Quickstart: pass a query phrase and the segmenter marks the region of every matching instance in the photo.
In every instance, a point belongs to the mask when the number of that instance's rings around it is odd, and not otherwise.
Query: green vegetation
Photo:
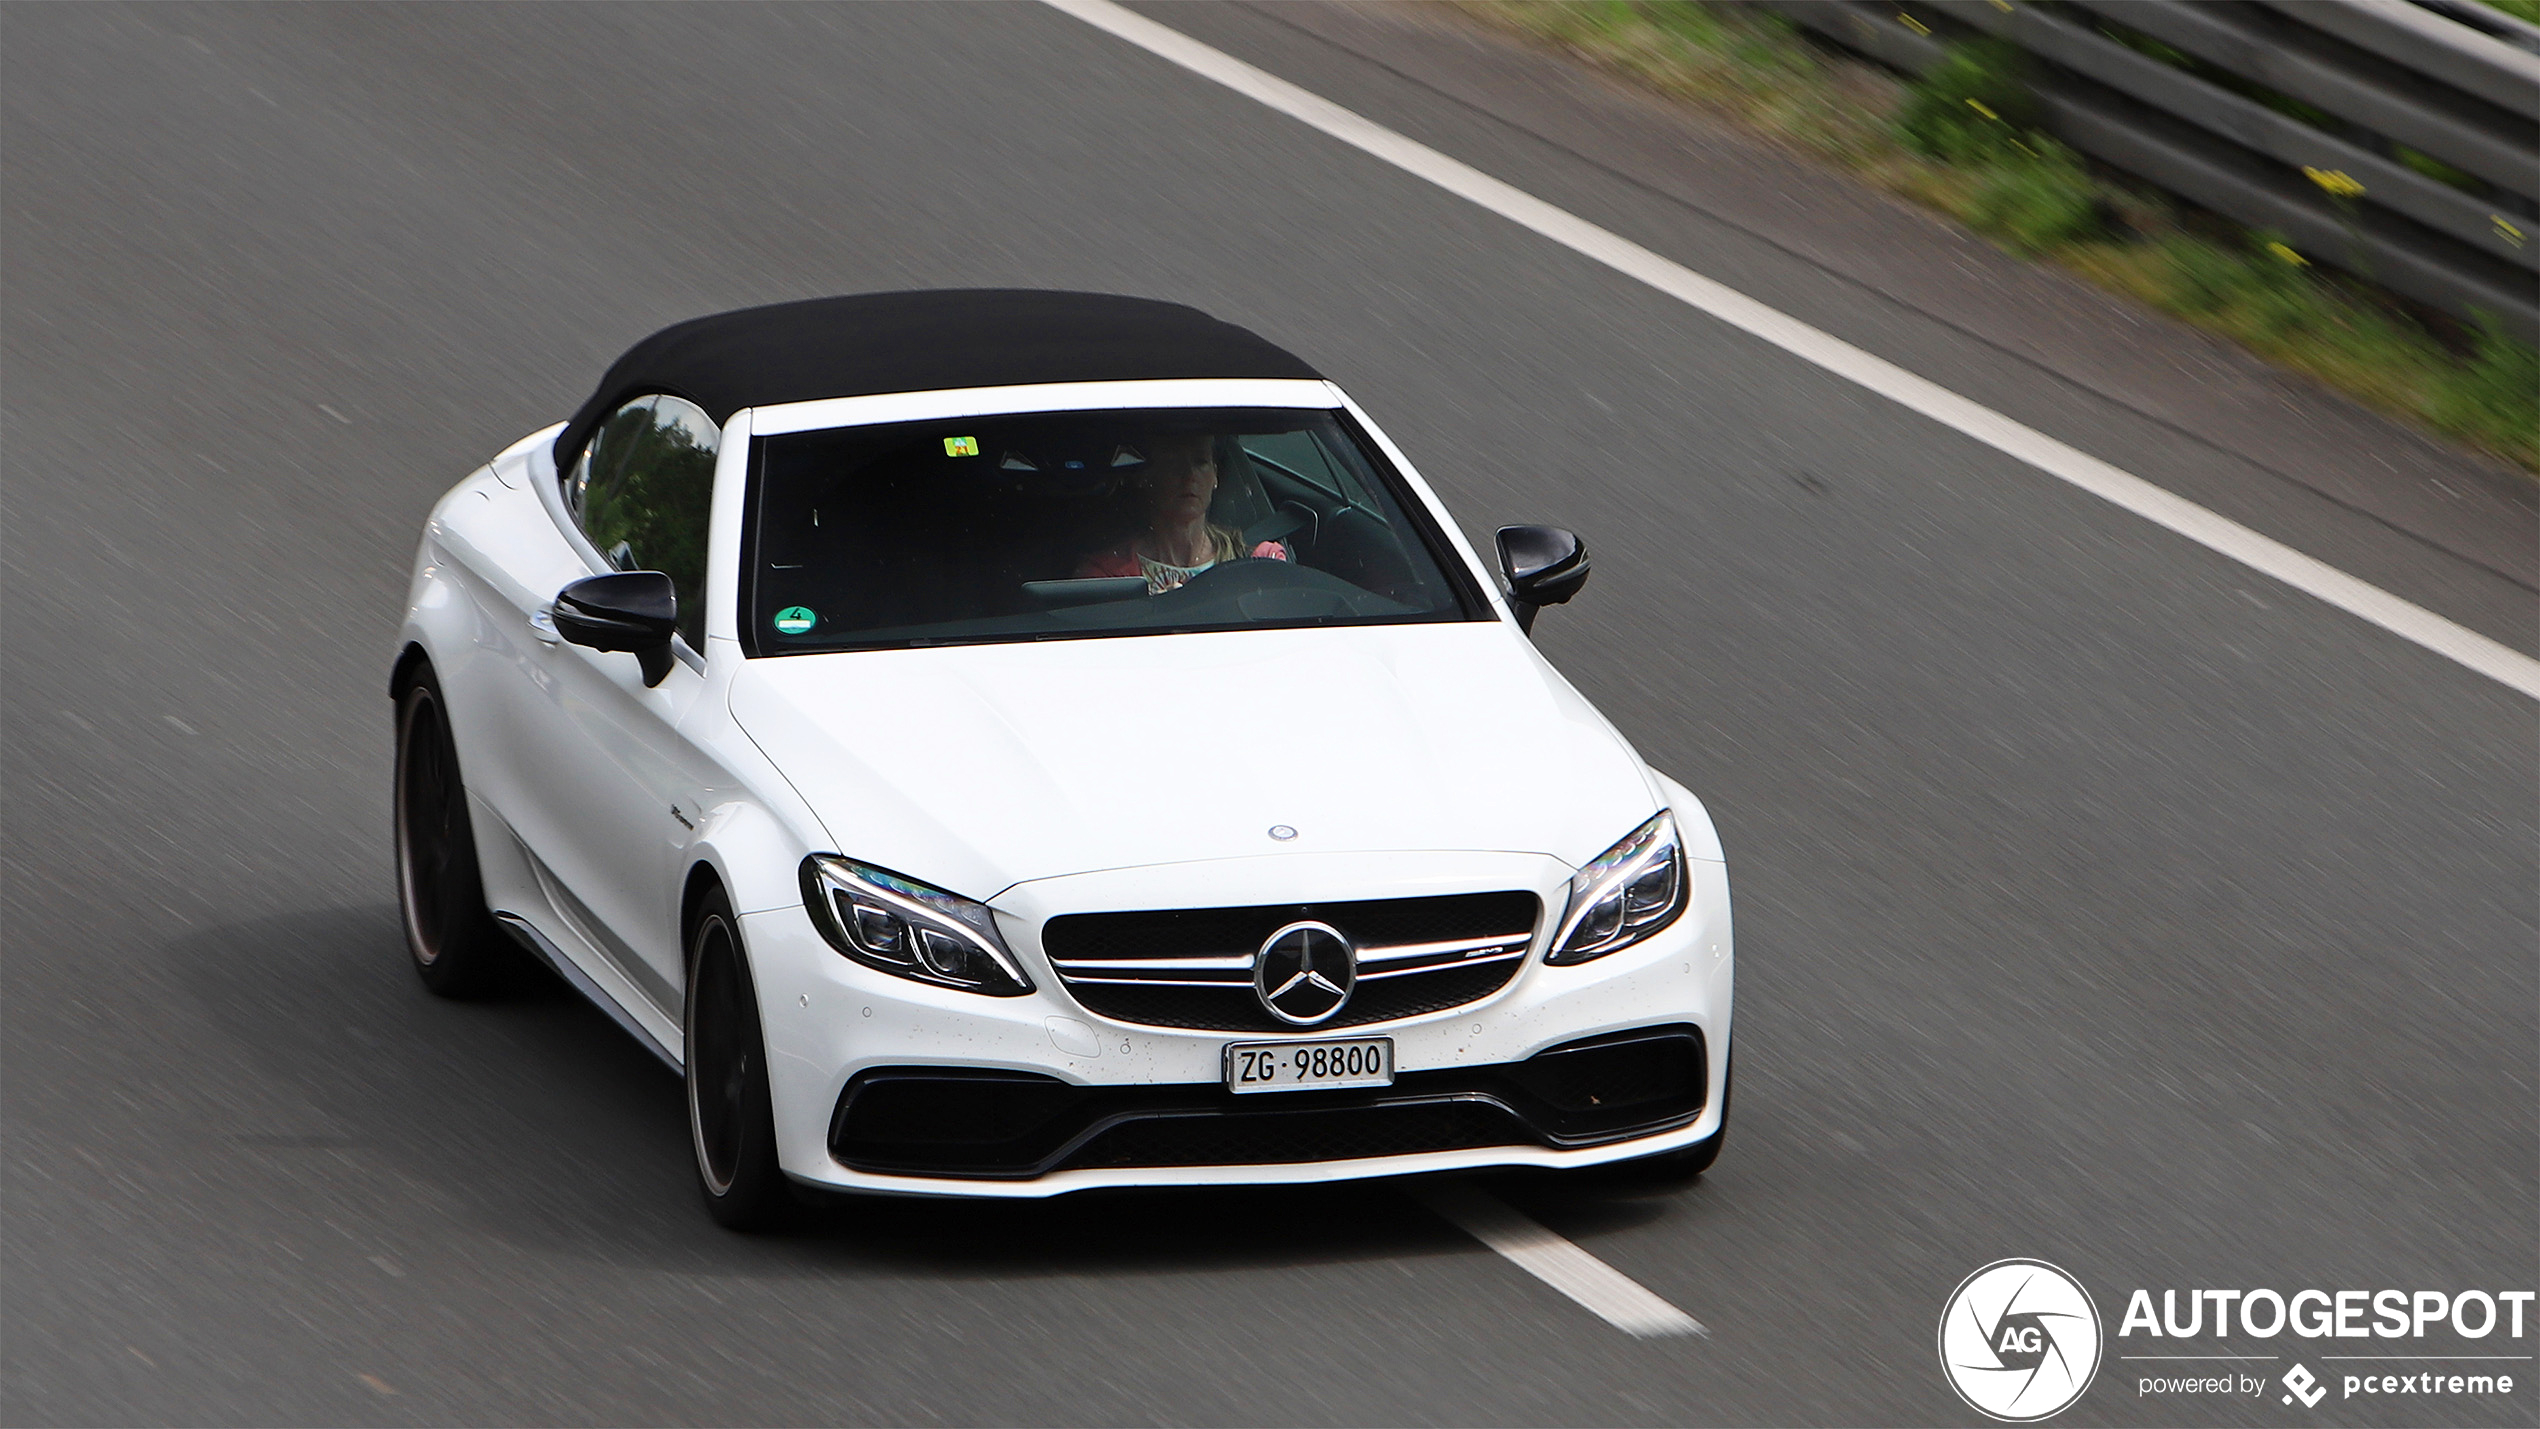
[[[2475,193],[2481,188],[2474,176],[2419,151],[2405,146],[2393,144],[2391,148],[2392,157],[2402,165],[2418,173],[2447,185]]]
[[[2491,8],[2529,23],[2540,24],[2540,0],[2482,0]]]
[[[1896,133],[1911,147],[1932,157],[1963,165],[1980,166],[2013,160],[2014,155],[2034,153],[2020,138],[2035,127],[2035,103],[2025,75],[2026,59],[2018,49],[1996,39],[1956,46],[1939,67],[1908,90],[1895,122]]]
[[[2534,444],[2534,409],[2540,402],[2540,351],[2511,339],[2490,323],[2480,332],[2476,355],[2460,378],[2439,388],[2433,396],[2433,414],[2439,426],[2470,433],[2483,433],[2487,444],[2528,453]]]
[[[2020,51],[1992,40],[1954,46],[1946,62],[1923,80],[1907,83],[1866,65],[1827,60],[1776,14],[1701,0],[1475,0],[1472,12],[1733,119],[1890,190],[1940,209],[2012,251],[2056,264],[2211,331],[2386,411],[2540,473],[2540,353],[2487,326],[2463,356],[2394,305],[2315,266],[2276,235],[2185,223],[2166,199],[2093,172],[2076,153],[2034,128],[2035,104]],[[2517,0],[2499,9],[2540,11],[2540,0]]]

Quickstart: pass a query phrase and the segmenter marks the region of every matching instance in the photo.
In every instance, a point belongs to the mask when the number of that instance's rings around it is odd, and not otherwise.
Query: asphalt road
[[[2056,483],[1049,10],[1021,8],[12,7],[0,56],[0,339],[5,339],[4,953],[0,953],[0,1415],[10,1423],[601,1422],[1605,1423],[1964,1422],[1930,1349],[1942,1297],[1978,1264],[2024,1254],[2071,1268],[2113,1318],[2131,1286],[2530,1287],[2540,1276],[2534,713],[2521,697]],[[676,1083],[560,989],[469,1007],[429,999],[403,965],[388,873],[386,659],[408,561],[434,495],[506,441],[565,414],[624,343],[683,315],[824,292],[941,284],[1084,286],[1191,300],[1307,353],[1375,410],[1469,525],[1557,519],[1593,543],[1595,582],[1541,625],[1542,644],[1646,754],[1707,798],[1730,850],[1741,932],[1738,1119],[1721,1165],[1684,1190],[1506,1178],[1501,1193],[1710,1326],[1707,1339],[1633,1341],[1386,1188],[1085,1198],[1026,1208],[878,1202],[778,1239],[726,1236],[693,1206]],[[2146,1401],[2110,1378],[2059,1422],[2276,1422],[2280,1407]],[[2323,1405],[2322,1422],[2530,1421],[2525,1393],[2491,1403]],[[1804,265],[1686,231],[1644,238],[1806,288]],[[1957,378],[2031,421],[2056,413],[2047,379],[1972,367]],[[2321,527],[2323,544],[2418,571],[2441,562],[2394,534]],[[2163,448],[2115,423],[2063,434],[2160,479]],[[1639,213],[1620,181],[1574,172],[1561,201]],[[1241,42],[1244,17],[1189,12],[1193,31]],[[1381,84],[1304,56],[1299,83]]]

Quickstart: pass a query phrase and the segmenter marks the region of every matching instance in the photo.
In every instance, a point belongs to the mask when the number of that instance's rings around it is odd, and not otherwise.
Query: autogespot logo
[[[1939,1327],[1939,1353],[1946,1377],[1963,1400],[1986,1416],[2015,1423],[2046,1419],[2074,1403],[2090,1385],[2102,1356],[2102,1328],[2095,1306],[2078,1282],[2059,1268],[2037,1260],[2009,1259],[1986,1265],[1962,1281],[1946,1303]]]

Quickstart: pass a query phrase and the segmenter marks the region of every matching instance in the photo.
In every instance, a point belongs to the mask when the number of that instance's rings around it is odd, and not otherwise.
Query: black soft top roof
[[[1122,296],[1064,291],[972,289],[887,292],[816,299],[722,313],[674,324],[638,342],[613,364],[592,396],[574,415],[553,447],[560,467],[569,463],[611,411],[641,396],[664,392],[694,401],[720,423],[740,408],[847,396],[1060,382],[1195,378],[1317,379],[1309,364],[1253,333],[1181,304]]]

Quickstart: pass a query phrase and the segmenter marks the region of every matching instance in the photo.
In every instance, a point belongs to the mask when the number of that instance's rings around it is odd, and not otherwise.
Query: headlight
[[[866,966],[910,979],[997,996],[1018,996],[1032,991],[1032,984],[998,934],[992,913],[984,905],[884,870],[836,856],[815,854],[805,860],[799,870],[806,906],[816,926],[837,951]]]
[[[1637,943],[1668,926],[1685,907],[1688,883],[1677,829],[1671,813],[1664,810],[1581,869],[1571,882],[1568,908],[1546,961],[1555,964],[1575,964],[1598,958]]]

